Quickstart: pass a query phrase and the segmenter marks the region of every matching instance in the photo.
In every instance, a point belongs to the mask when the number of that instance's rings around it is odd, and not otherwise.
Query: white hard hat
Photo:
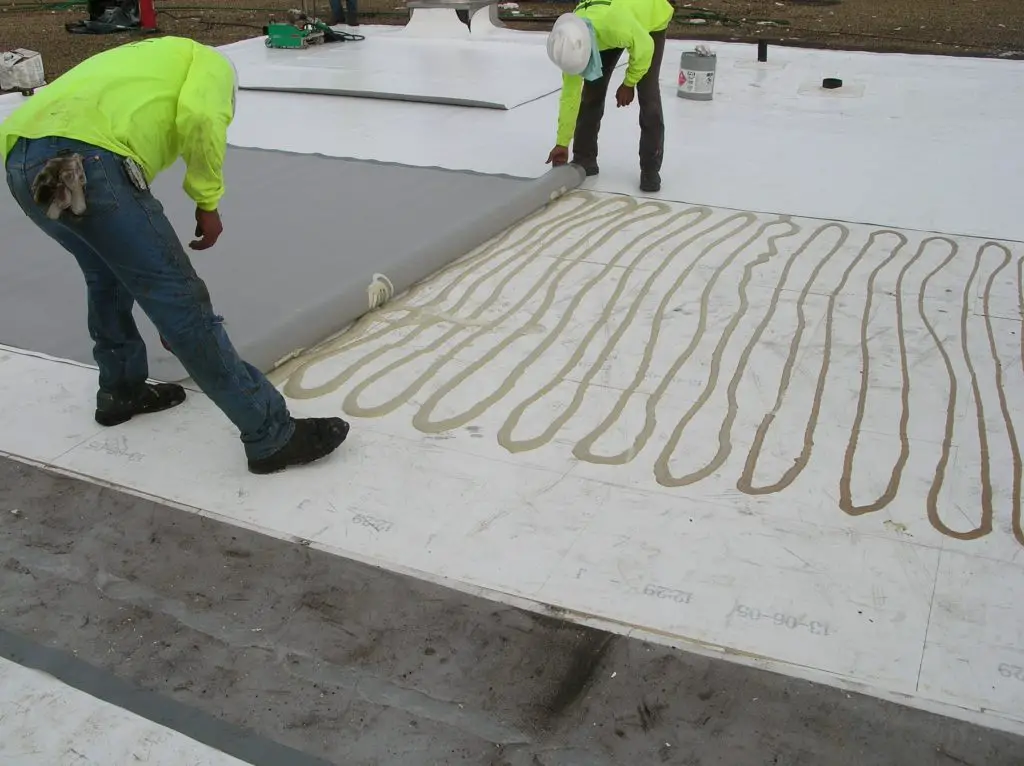
[[[568,13],[560,16],[556,21],[547,39],[547,51],[549,59],[566,74],[579,75],[587,69],[591,56],[591,36],[589,27],[584,20],[572,13]]]

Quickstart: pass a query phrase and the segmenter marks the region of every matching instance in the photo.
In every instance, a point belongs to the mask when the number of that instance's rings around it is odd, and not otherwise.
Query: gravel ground
[[[818,47],[1024,58],[1024,0],[706,0],[694,3],[676,0],[677,15],[671,31],[672,36],[699,37],[716,40],[752,40],[765,37],[774,43]],[[98,36],[69,34],[64,24],[88,17],[83,4],[42,2],[35,0],[0,0],[0,50],[22,47],[42,52],[48,78],[53,79],[89,55],[131,40],[137,33]],[[159,33],[191,37],[217,45],[258,35],[272,12],[282,13],[300,2],[294,0],[199,0],[189,5],[157,0]],[[546,28],[570,4],[524,0],[519,3],[518,22],[503,12],[512,27],[528,29]],[[403,0],[360,0],[363,23],[402,23],[407,17]],[[327,16],[327,0],[317,0],[319,14]]]

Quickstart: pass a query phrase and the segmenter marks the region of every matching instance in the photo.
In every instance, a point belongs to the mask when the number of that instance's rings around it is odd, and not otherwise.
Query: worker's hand
[[[564,165],[568,162],[569,154],[568,147],[564,146],[556,145],[549,154],[546,164],[551,164],[554,166],[559,166]]]
[[[194,250],[203,250],[211,248],[216,243],[223,231],[221,219],[217,210],[205,211],[197,207],[195,215],[197,224],[194,235],[200,239],[190,242],[190,248]]]
[[[629,106],[633,101],[635,93],[635,88],[624,84],[619,86],[616,92],[616,99],[617,107],[622,107]]]

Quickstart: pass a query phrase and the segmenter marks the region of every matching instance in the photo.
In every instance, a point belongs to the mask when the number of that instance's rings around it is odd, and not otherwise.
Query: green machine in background
[[[301,9],[288,10],[288,22],[278,22],[272,19],[263,30],[266,35],[265,43],[268,48],[283,49],[300,49],[327,42],[350,41],[363,40],[363,36],[333,30],[330,26],[318,18],[315,13],[315,0],[303,0]]]
[[[283,22],[271,22],[263,29],[267,36],[265,42],[267,47],[272,48],[287,49],[304,48],[316,43],[324,43],[324,32],[316,22],[307,25],[299,26],[295,24]]]

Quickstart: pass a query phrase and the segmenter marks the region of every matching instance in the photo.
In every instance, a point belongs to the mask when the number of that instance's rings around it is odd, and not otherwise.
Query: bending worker
[[[665,33],[675,11],[669,0],[584,0],[572,13],[559,16],[548,38],[547,49],[549,57],[563,72],[563,83],[559,107],[556,146],[551,150],[547,162],[554,165],[563,165],[569,160],[569,144],[573,144],[573,163],[583,167],[588,176],[598,175],[598,136],[609,83],[623,51],[628,51],[628,62],[623,81],[616,91],[617,107],[630,106],[636,94],[639,106],[640,143],[640,189],[647,192],[660,191],[660,175],[664,146],[664,125],[659,78],[665,43]]]
[[[217,50],[184,38],[164,37],[125,45],[93,56],[42,89],[0,125],[0,157],[4,158],[9,188],[27,217],[76,259],[87,285],[88,324],[100,377],[95,418],[100,425],[114,426],[140,414],[159,412],[181,404],[186,397],[182,386],[148,382],[148,352],[131,313],[136,300],[194,381],[238,428],[251,472],[268,473],[328,456],[345,440],[350,426],[339,418],[293,420],[282,396],[257,369],[240,359],[213,307],[207,290],[148,184],[181,156],[186,164],[184,191],[195,202],[196,238],[189,247],[201,251],[214,246],[223,230],[217,206],[225,192],[223,174],[228,128],[234,117],[237,75],[231,62]]]

